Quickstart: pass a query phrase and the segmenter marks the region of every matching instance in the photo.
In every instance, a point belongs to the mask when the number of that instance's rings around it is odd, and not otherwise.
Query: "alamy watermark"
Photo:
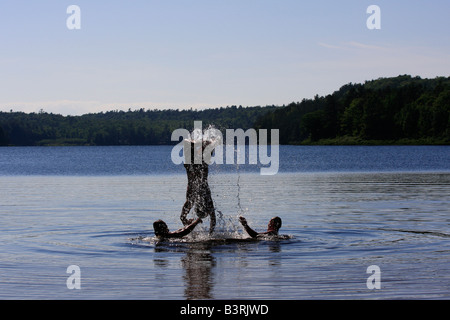
[[[75,5],[71,5],[67,7],[66,13],[71,15],[66,19],[66,27],[70,30],[80,30],[81,28],[81,10],[79,6]]]
[[[258,159],[260,164],[267,167],[260,167],[260,175],[274,175],[278,172],[279,166],[279,129],[271,129],[270,134],[270,149],[268,143],[268,129],[249,129],[245,131],[242,129],[226,129],[225,136],[225,148],[223,148],[224,142],[224,137],[221,131],[215,128],[210,128],[203,130],[201,121],[194,121],[194,129],[192,133],[187,130],[182,128],[174,130],[171,136],[171,141],[181,141],[172,149],[171,156],[172,162],[177,165],[182,164],[191,164],[191,144],[194,144],[194,150],[198,150],[193,156],[194,164],[200,164],[204,161],[208,164],[224,164],[225,157],[225,164],[246,164],[246,152],[248,147],[248,164],[258,164]],[[203,146],[204,142],[208,142],[207,146]]]
[[[367,288],[371,290],[376,289],[381,289],[381,270],[379,266],[375,265],[372,265],[367,268],[366,272],[367,274],[371,274],[367,279],[366,284]]]
[[[67,7],[66,12],[69,16],[66,20],[66,27],[70,30],[81,30],[81,8],[77,5],[71,5]],[[381,8],[377,5],[371,5],[366,9],[366,13],[371,15],[366,19],[366,25],[369,30],[381,30]]]
[[[81,268],[77,265],[71,265],[67,267],[66,273],[70,274],[66,281],[66,285],[69,290],[81,290]],[[366,285],[369,290],[377,290],[381,289],[381,268],[377,265],[371,265],[366,268],[366,273],[370,275],[366,281]]]
[[[72,290],[77,289],[75,290],[80,290],[81,288],[81,270],[79,266],[75,265],[71,265],[66,269],[66,273],[71,274],[67,279],[66,281],[66,285],[68,289]]]
[[[379,6],[377,5],[371,5],[367,8],[366,12],[367,14],[371,14],[368,18],[366,22],[366,25],[369,30],[380,30],[381,28],[381,10]]]

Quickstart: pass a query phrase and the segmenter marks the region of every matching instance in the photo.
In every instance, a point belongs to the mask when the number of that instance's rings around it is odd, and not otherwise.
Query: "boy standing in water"
[[[215,210],[208,182],[208,164],[203,157],[205,149],[208,147],[207,154],[210,156],[215,146],[208,146],[213,142],[209,141],[196,142],[191,140],[185,140],[185,152],[188,151],[185,155],[185,162],[184,166],[186,170],[188,182],[187,184],[186,201],[183,206],[180,218],[184,226],[191,224],[194,219],[187,219],[187,216],[194,205],[197,217],[203,219],[210,215],[210,229],[209,233],[212,234],[214,230],[216,222]]]

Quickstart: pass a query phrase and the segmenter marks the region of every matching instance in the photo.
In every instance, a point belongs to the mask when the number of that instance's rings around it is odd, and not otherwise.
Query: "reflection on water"
[[[194,299],[214,299],[212,293],[214,282],[212,269],[216,266],[216,260],[211,252],[211,244],[207,243],[184,244],[183,247],[179,247],[176,243],[171,245],[163,244],[157,242],[154,248],[155,253],[168,252],[183,252],[184,256],[180,259],[182,268],[184,273],[183,277],[184,287],[184,297],[189,300]],[[158,258],[158,255],[155,255],[154,259],[156,267],[166,268],[169,264],[168,259]]]
[[[159,241],[155,238],[143,238],[131,239],[134,245],[139,245],[153,247],[155,252],[154,259],[155,266],[163,271],[170,265],[170,259],[161,257],[160,253],[178,253],[179,260],[183,273],[184,298],[188,300],[209,299],[214,299],[215,285],[218,281],[217,277],[220,270],[216,269],[219,260],[222,268],[235,264],[235,256],[239,257],[238,267],[248,267],[250,263],[246,257],[257,251],[260,245],[267,247],[268,252],[276,253],[280,253],[282,249],[282,245],[294,240],[257,240],[245,238],[224,238],[208,239],[206,235],[200,239]],[[272,267],[276,267],[281,265],[281,261],[278,255],[269,255],[267,258],[267,264]],[[231,262],[230,257],[226,258],[222,257],[222,254],[231,255]]]
[[[187,251],[185,257],[181,258],[183,268],[185,273],[183,277],[185,281],[185,293],[184,295],[186,299],[212,299],[212,287],[214,283],[212,270],[216,264],[215,259],[212,255],[209,248],[205,248],[202,250],[198,250],[194,248]]]
[[[222,215],[217,229],[235,240],[217,239],[207,241],[196,235],[183,242],[164,242],[144,241],[154,236],[152,222],[162,218],[173,231],[182,226],[179,217],[186,192],[186,181],[184,175],[129,176],[0,176],[0,298],[59,299],[345,299],[450,298],[448,271],[450,251],[450,174],[446,172],[323,173],[283,173],[269,177],[239,173],[239,195],[237,174],[212,174],[210,179],[214,203]],[[255,230],[264,231],[270,218],[277,215],[284,219],[280,234],[291,235],[291,239],[279,241],[243,241],[244,233],[237,218],[243,214]],[[67,267],[74,264],[80,266],[82,278],[80,291],[67,290]],[[366,288],[367,268],[372,264],[381,268],[381,290],[373,291]],[[199,228],[198,233],[207,232],[208,228]]]

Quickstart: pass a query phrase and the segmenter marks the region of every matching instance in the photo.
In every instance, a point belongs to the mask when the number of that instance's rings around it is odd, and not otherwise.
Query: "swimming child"
[[[247,220],[244,217],[240,216],[239,219],[245,230],[250,237],[255,238],[267,236],[278,236],[278,232],[282,225],[282,221],[281,218],[277,217],[272,218],[269,222],[267,230],[268,231],[259,233],[254,230],[248,226]]]
[[[194,221],[187,226],[183,228],[177,230],[173,232],[170,232],[167,225],[164,221],[160,220],[155,221],[153,224],[154,232],[155,232],[155,236],[161,239],[174,238],[181,238],[187,235],[191,232],[192,232],[196,225],[203,222],[202,221],[199,217],[198,219]]]

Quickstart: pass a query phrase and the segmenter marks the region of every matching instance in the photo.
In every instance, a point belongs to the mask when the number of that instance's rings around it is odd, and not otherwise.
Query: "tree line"
[[[162,145],[173,144],[170,137],[173,130],[180,128],[193,129],[194,121],[203,121],[203,126],[214,125],[218,130],[233,129],[279,129],[281,144],[381,144],[404,143],[429,144],[450,144],[450,77],[440,77],[433,79],[425,79],[403,75],[398,77],[377,79],[360,84],[348,83],[333,93],[322,97],[316,96],[312,99],[304,99],[300,102],[293,102],[286,106],[245,107],[235,106],[201,110],[148,110],[142,109],[123,111],[118,110],[74,116],[65,116],[41,111],[37,113],[9,112],[0,112],[0,145],[30,146],[45,145]]]
[[[367,81],[363,84],[346,84],[332,94],[289,104],[288,106],[269,112],[256,121],[255,128],[280,129],[280,144],[399,144],[403,143],[426,144],[450,144],[450,77],[440,77],[433,79],[425,79],[403,75],[392,78],[382,78],[375,80]]]
[[[122,111],[116,110],[105,112],[87,114],[80,116],[66,116],[41,111],[37,113],[9,112],[0,112],[0,145],[29,146],[56,145],[172,145],[171,135],[174,130],[180,128],[193,129],[194,121],[202,121],[204,127],[211,125],[220,130],[235,128],[241,128],[246,130],[252,127],[258,117],[275,108],[275,106],[253,107],[232,106],[212,109],[198,110],[146,110],[142,108],[135,110]]]

